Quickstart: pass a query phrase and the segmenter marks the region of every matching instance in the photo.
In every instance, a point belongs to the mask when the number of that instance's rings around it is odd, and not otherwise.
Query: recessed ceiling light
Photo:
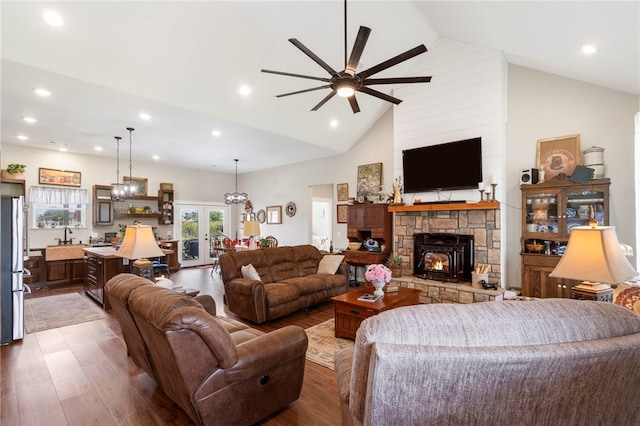
[[[589,55],[594,54],[597,50],[597,48],[595,46],[591,45],[583,45],[581,50],[584,54]]]
[[[151,157],[155,160],[159,160],[160,157],[158,155],[154,155]]]
[[[214,130],[213,129],[212,134],[215,137],[219,137],[221,136],[221,132],[218,130]]]
[[[40,96],[43,97],[47,97],[51,95],[51,92],[43,88],[34,88],[34,92]]]
[[[63,22],[63,20],[61,16],[55,12],[51,11],[45,11],[42,16],[45,21],[45,22],[54,27],[58,27],[62,26]]]
[[[59,147],[59,149],[58,150],[62,152],[67,152],[68,149],[65,147]]]
[[[35,118],[26,116],[24,117],[22,117],[25,122],[30,123],[34,123],[38,121]]]
[[[20,134],[16,136],[18,137],[17,138],[21,140],[28,140],[29,138],[25,135]]]
[[[239,89],[239,91],[240,95],[244,96],[248,96],[251,93],[252,89],[247,85],[241,85]]]
[[[339,123],[338,120],[334,119],[330,121],[330,127],[335,128],[337,127]]]
[[[96,151],[101,151],[104,149],[100,146],[95,146],[94,149]]]
[[[148,120],[151,119],[151,115],[150,115],[146,113],[141,113],[140,112],[139,117],[144,120]]]

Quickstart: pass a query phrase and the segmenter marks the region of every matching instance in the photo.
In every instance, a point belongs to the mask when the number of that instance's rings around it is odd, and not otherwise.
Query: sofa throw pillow
[[[319,263],[317,273],[320,274],[330,274],[332,275],[336,273],[340,265],[344,258],[344,255],[325,255]]]
[[[175,286],[174,285],[174,283],[170,280],[166,278],[162,277],[158,277],[160,278],[156,278],[155,281],[156,285],[167,288]]]
[[[252,264],[248,264],[241,267],[241,273],[244,278],[247,278],[256,280],[261,281],[261,280],[260,276],[255,268]]]

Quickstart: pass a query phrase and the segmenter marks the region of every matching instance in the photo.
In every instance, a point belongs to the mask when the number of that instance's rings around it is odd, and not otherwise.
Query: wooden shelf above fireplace
[[[405,212],[428,211],[441,211],[464,210],[488,210],[499,209],[500,205],[499,201],[490,201],[486,202],[464,203],[431,204],[415,205],[389,205],[389,212]]]

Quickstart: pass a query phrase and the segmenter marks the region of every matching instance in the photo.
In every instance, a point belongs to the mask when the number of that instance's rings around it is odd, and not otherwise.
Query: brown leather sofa
[[[135,363],[153,376],[162,390],[187,413],[194,423],[201,425],[250,425],[285,407],[299,397],[303,381],[306,351],[308,342],[304,329],[291,325],[266,334],[237,321],[212,315],[215,311],[215,302],[210,298],[201,298],[208,306],[209,312],[194,298],[154,285],[149,281],[133,274],[120,274],[110,280],[104,288],[122,329],[128,351]]]
[[[327,300],[334,296],[345,293],[348,289],[349,267],[343,261],[335,274],[317,274],[318,266],[324,255],[313,245],[299,245],[268,248],[256,250],[235,251],[224,253],[220,258],[221,274],[225,290],[225,302],[229,310],[241,317],[258,324],[278,318]],[[261,279],[243,278],[241,267],[252,264]]]

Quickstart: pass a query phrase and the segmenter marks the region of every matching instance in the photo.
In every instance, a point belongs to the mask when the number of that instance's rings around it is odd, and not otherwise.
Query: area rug
[[[310,361],[328,368],[334,370],[334,354],[341,349],[350,348],[354,346],[354,341],[349,339],[339,338],[335,338],[334,325],[335,322],[333,318],[322,323],[305,330],[307,334],[309,343],[306,355],[306,359]]]
[[[33,333],[45,330],[101,319],[105,317],[102,311],[84,296],[77,293],[64,294],[28,299],[26,299],[24,305],[25,327],[27,333]]]

